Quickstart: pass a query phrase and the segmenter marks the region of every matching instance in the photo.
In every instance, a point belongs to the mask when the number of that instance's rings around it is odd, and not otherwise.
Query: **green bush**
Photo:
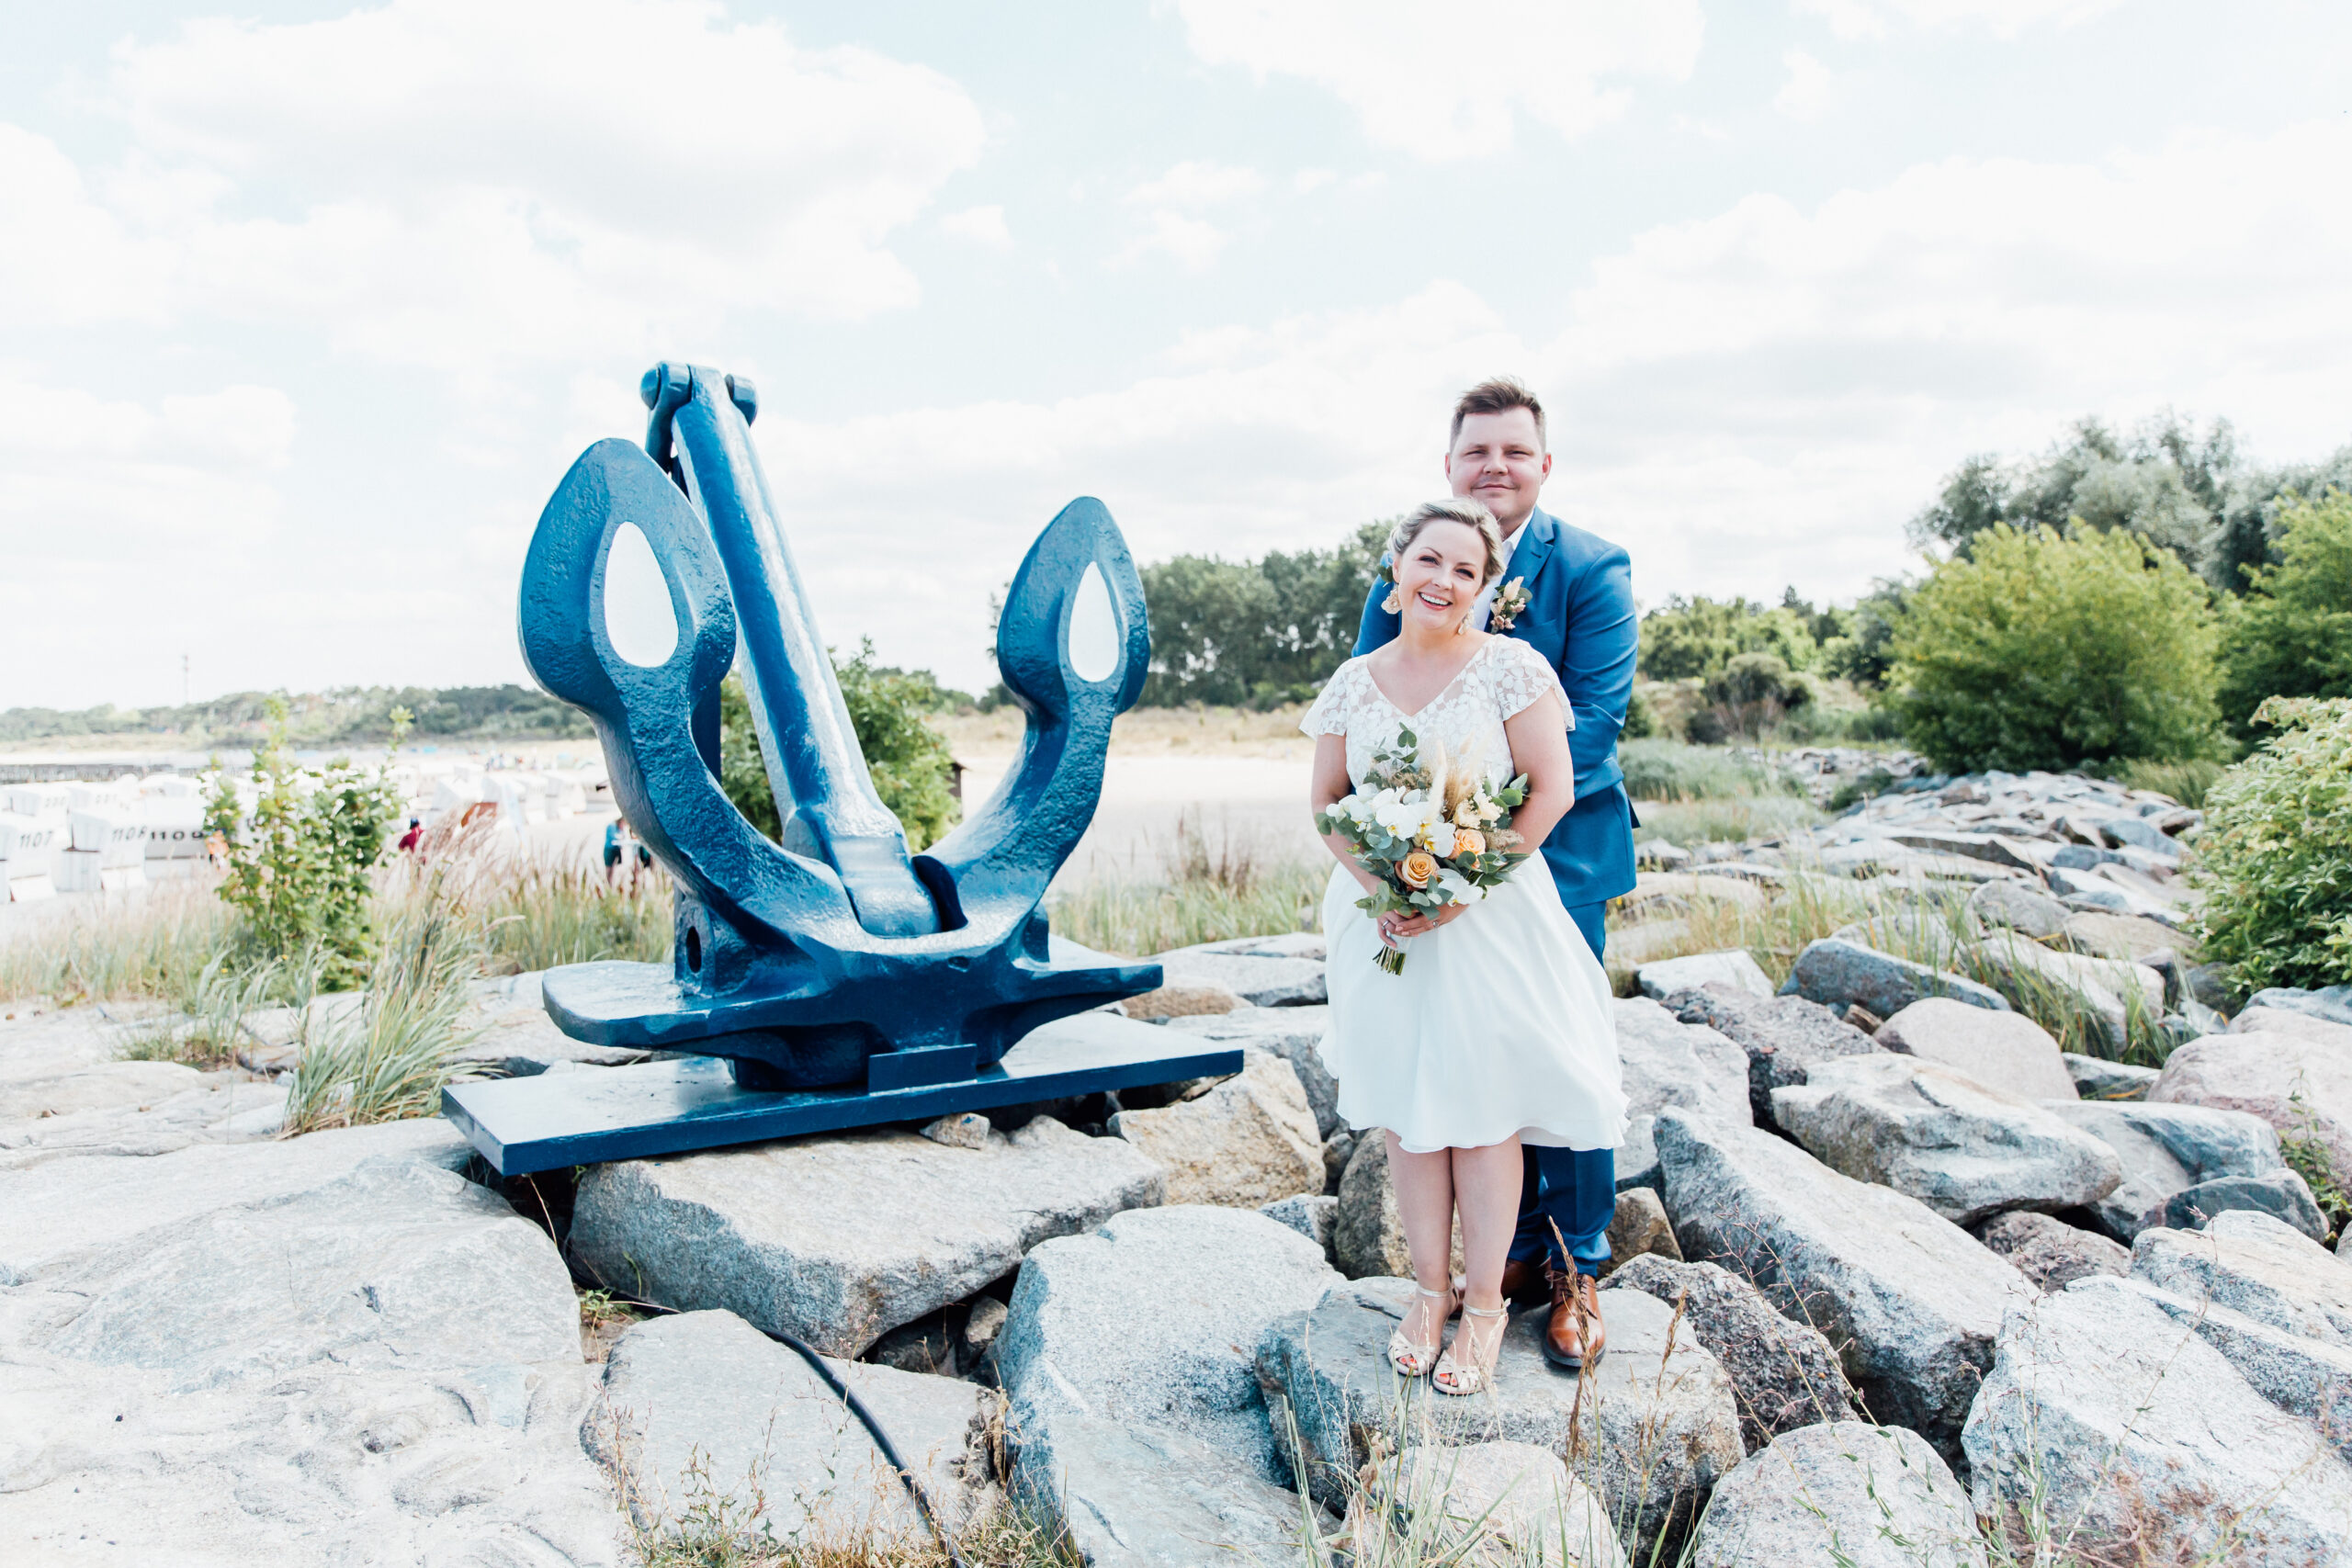
[[[2109,776],[2132,789],[2145,790],[2166,795],[2190,807],[2203,808],[2211,784],[2224,773],[2225,763],[2208,758],[2176,761],[2130,761],[2112,770]]]
[[[374,941],[368,912],[374,872],[402,803],[387,763],[369,773],[338,757],[314,775],[298,770],[287,744],[287,708],[273,699],[270,731],[254,754],[251,775],[259,794],[251,821],[243,821],[239,799],[223,776],[208,807],[205,829],[226,843],[226,871],[218,896],[244,917],[248,939],[266,959],[316,961],[322,987],[337,990],[364,980]],[[396,708],[391,716],[394,751],[406,729],[406,713]]]
[[[1640,627],[1639,671],[1652,681],[1718,676],[1733,660],[1744,654],[1770,654],[1790,670],[1810,669],[1819,654],[1815,622],[1823,620],[1790,591],[1781,606],[1769,606],[1739,598],[1720,603],[1700,595],[1687,600],[1678,594],[1643,617]],[[1824,635],[1835,634],[1834,616],[1823,623]]]
[[[2332,489],[2323,500],[2292,503],[2279,512],[2278,563],[2246,570],[2247,591],[2223,635],[2220,697],[2222,712],[2235,730],[2247,736],[2253,713],[2269,697],[2352,697],[2352,495]]]
[[[1721,720],[1722,728],[1756,739],[1791,710],[1801,708],[1812,702],[1812,688],[1777,655],[1747,652],[1731,658],[1718,673],[1704,682],[1701,692]]]
[[[2207,818],[2190,873],[2205,892],[2197,924],[2207,960],[2223,964],[2241,992],[2274,986],[2317,987],[2352,982],[2352,700],[2271,699],[2255,715],[2256,722],[2281,727],[2282,732],[2215,782],[2207,795]]]
[[[910,850],[921,851],[942,838],[961,814],[953,794],[953,757],[945,740],[925,719],[956,700],[927,671],[908,671],[875,664],[870,639],[854,659],[835,662],[836,679],[877,795],[902,823]],[[772,840],[781,838],[781,825],[741,677],[729,674],[721,688],[720,784],[749,821]]]
[[[1942,561],[1915,592],[1894,635],[1894,699],[1909,741],[1946,771],[2065,769],[2132,758],[2177,759],[2203,754],[2214,745],[2217,631],[2206,587],[2173,557],[2120,530],[2065,537],[2044,526],[2022,532],[2001,523],[1973,536],[1969,556]]]

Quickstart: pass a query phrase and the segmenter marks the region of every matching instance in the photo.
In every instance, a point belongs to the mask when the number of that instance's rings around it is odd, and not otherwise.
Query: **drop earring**
[[[1402,604],[1397,586],[1393,583],[1382,604],[1385,612],[1394,615],[1401,615]]]
[[[1455,635],[1465,635],[1469,628],[1470,615],[1465,615],[1457,624]]]

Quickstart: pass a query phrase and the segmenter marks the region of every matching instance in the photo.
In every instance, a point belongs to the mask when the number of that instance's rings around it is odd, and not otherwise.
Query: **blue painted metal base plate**
[[[997,1063],[967,1079],[877,1092],[856,1087],[779,1092],[751,1091],[738,1086],[725,1059],[708,1057],[457,1084],[443,1090],[443,1112],[503,1177],[558,1168],[673,1154],[803,1134],[902,1122],[1240,1071],[1240,1049],[1095,1010],[1049,1023],[1023,1037]]]

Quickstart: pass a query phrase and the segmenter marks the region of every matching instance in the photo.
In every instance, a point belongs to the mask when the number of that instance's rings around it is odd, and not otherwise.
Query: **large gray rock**
[[[1385,1136],[1375,1128],[1357,1140],[1340,1179],[1334,1228],[1332,1255],[1339,1269],[1350,1279],[1380,1276],[1408,1277],[1412,1272],[1408,1244],[1389,1173]]]
[[[1758,999],[1718,987],[1675,993],[1666,1003],[1683,1023],[1708,1025],[1740,1047],[1747,1059],[1747,1093],[1750,1119],[1756,1124],[1770,1126],[1770,1094],[1774,1089],[1804,1083],[1811,1065],[1847,1056],[1870,1055],[1881,1049],[1871,1038],[1821,1004],[1791,995]],[[1706,1105],[1690,1107],[1707,1111]]]
[[[1602,1502],[1551,1452],[1524,1442],[1498,1441],[1453,1447],[1417,1444],[1385,1464],[1379,1493],[1391,1500],[1396,1536],[1403,1540],[1427,1540],[1444,1560],[1553,1565],[1556,1568],[1629,1568]]]
[[[2076,1053],[2062,1053],[2062,1060],[2074,1086],[2075,1099],[2111,1101],[2143,1101],[2160,1075],[2159,1070]]]
[[[120,1562],[461,1562],[616,1564],[619,1551],[610,1498],[578,1438],[594,1387],[582,1357],[576,1299],[551,1242],[499,1200],[457,1177],[466,1146],[438,1120],[324,1133],[278,1143],[197,1145],[154,1156],[63,1155],[0,1174],[0,1539],[44,1548],[80,1540]]]
[[[1982,1568],[1987,1560],[1968,1495],[1941,1457],[1916,1434],[1904,1428],[1844,1419],[1790,1431],[1750,1457],[1718,1484],[1690,1568]]]
[[[2206,1301],[2196,1301],[2159,1289],[2138,1278],[2102,1280],[2097,1289],[2131,1292],[2194,1331],[2223,1357],[2257,1393],[2289,1415],[2311,1423],[2340,1456],[2352,1460],[2352,1348],[2282,1330]]]
[[[73,1321],[47,1341],[49,1350],[79,1360],[155,1370],[178,1390],[278,1377],[317,1362],[367,1371],[577,1360],[580,1353],[578,1309],[568,1274],[545,1232],[520,1217],[503,1200],[445,1169],[396,1154],[379,1157],[277,1201],[218,1209],[146,1241],[134,1260],[112,1256],[92,1266],[48,1272],[50,1287],[87,1293]],[[276,1286],[256,1288],[261,1273],[283,1275]]]
[[[1337,1222],[1338,1198],[1318,1194],[1297,1194],[1261,1206],[1258,1212],[1306,1237],[1324,1252],[1327,1258],[1331,1255]]]
[[[1219,1015],[1171,1019],[1167,1027],[1176,1032],[1272,1053],[1288,1062],[1295,1072],[1317,1118],[1318,1138],[1327,1139],[1340,1129],[1336,1080],[1322,1061],[1319,1047],[1328,1027],[1328,1004],[1275,1008],[1245,1007]]]
[[[2352,1268],[2322,1246],[2267,1214],[2236,1210],[2215,1217],[2201,1232],[2189,1233],[2157,1227],[2142,1232],[2133,1247],[2133,1276],[2186,1299],[2225,1308],[2284,1331],[2341,1346],[2352,1347]]]
[[[2061,933],[2073,951],[2106,958],[2148,964],[2165,955],[2192,962],[2199,952],[2197,943],[2186,934],[2145,917],[2084,911],[2068,912]]]
[[[1631,1115],[1652,1114],[1671,1105],[1746,1124],[1747,1064],[1745,1053],[1712,1027],[1686,1023],[1654,999],[1617,998],[1612,1007],[1623,1084]]]
[[[2281,1220],[2316,1243],[2325,1243],[2330,1229],[2304,1178],[2290,1168],[2257,1176],[2228,1176],[2203,1182],[2173,1195],[2162,1208],[2161,1224],[2177,1230],[2197,1230],[2219,1214],[2233,1211],[2253,1211]]]
[[[2095,1202],[2117,1186],[2122,1168],[2109,1145],[2035,1105],[1931,1061],[1884,1053],[1818,1065],[1806,1084],[1774,1091],[1774,1120],[1816,1158],[1848,1177],[1894,1187],[1958,1224],[1968,1225],[2006,1209],[2064,1209]]]
[[[1122,1139],[1088,1137],[1042,1115],[977,1150],[948,1146],[908,1132],[880,1131],[782,1141],[751,1147],[591,1167],[579,1184],[571,1238],[575,1254],[603,1280],[679,1310],[726,1308],[760,1328],[790,1332],[832,1355],[857,1356],[888,1331],[968,1296],[1015,1269],[1036,1242],[1091,1229],[1122,1210],[1160,1201],[1166,1181],[1159,1167]]]
[[[1640,964],[1635,973],[1636,983],[1644,997],[1662,1000],[1678,992],[1718,985],[1758,998],[1772,996],[1774,990],[1766,974],[1744,948],[1688,955]]]
[[[2352,1474],[2313,1427],[2282,1415],[2190,1327],[2110,1280],[2086,1280],[2009,1314],[2001,1332],[1998,1355],[1969,1416],[1964,1438],[1976,1512],[2006,1526],[2030,1511],[2071,1529],[2073,1538],[2145,1562],[2226,1561],[2280,1564],[2339,1562],[2352,1505]]]
[[[1566,1456],[1572,1472],[1595,1486],[1613,1520],[1635,1524],[1628,1545],[1636,1560],[1646,1561],[1655,1541],[1667,1540],[1666,1562],[1717,1479],[1743,1454],[1732,1386],[1721,1366],[1690,1335],[1674,1332],[1672,1308],[1637,1292],[1612,1292],[1606,1310],[1609,1353],[1580,1377],[1561,1374],[1544,1359],[1538,1339],[1546,1312],[1525,1313],[1509,1327],[1491,1393],[1474,1398],[1439,1397],[1419,1384],[1407,1388],[1390,1369],[1384,1348],[1412,1299],[1409,1280],[1365,1280],[1330,1291],[1313,1310],[1274,1323],[1260,1345],[1260,1381],[1295,1421],[1301,1448],[1293,1461],[1318,1500],[1340,1508],[1375,1444],[1390,1453],[1414,1443],[1453,1446],[1503,1440],[1523,1442]],[[1290,1429],[1282,1407],[1273,1410],[1278,1435]]]
[[[1279,1484],[1289,1473],[1276,1450],[1255,1367],[1255,1348],[1272,1323],[1311,1307],[1338,1279],[1315,1244],[1269,1217],[1234,1210],[1188,1206],[1123,1213],[1092,1235],[1057,1239],[1036,1247],[1024,1264],[996,1351],[999,1375],[1012,1403],[1008,1437],[1016,1486],[1076,1540],[1091,1562],[1216,1561],[1219,1545],[1278,1557],[1296,1540],[1300,1503]],[[1162,1559],[1135,1543],[1141,1539],[1180,1540],[1188,1529],[1212,1531],[1182,1556]]]
[[[1999,1215],[1976,1227],[1975,1233],[1987,1247],[2017,1267],[2037,1288],[2045,1293],[2064,1287],[2077,1279],[2096,1275],[2121,1276],[2129,1272],[2132,1253],[2107,1236],[2070,1225],[2051,1215],[2029,1211],[2012,1211]]]
[[[1310,1307],[1340,1280],[1317,1246],[1287,1226],[1261,1214],[1204,1206],[1181,1206],[1120,1214],[1093,1234],[1043,1242],[1025,1260],[996,1350],[998,1373],[1021,1428],[1067,1414],[1182,1431],[1245,1461],[1268,1481],[1283,1478],[1254,1370],[1256,1345],[1271,1322]]]
[[[1306,1514],[1297,1495],[1261,1478],[1247,1461],[1178,1430],[1063,1414],[1020,1429],[1019,1464],[1012,1480],[1026,1506],[1065,1538],[1069,1549],[1087,1568],[1288,1568],[1306,1560]],[[1318,1536],[1331,1532],[1332,1522],[1316,1512],[1312,1526]]]
[[[1835,1351],[1818,1330],[1780,1314],[1751,1282],[1714,1264],[1674,1261],[1656,1256],[1638,1258],[1612,1271],[1601,1298],[1605,1321],[1616,1293],[1635,1290],[1674,1308],[1689,1329],[1723,1367],[1731,1381],[1739,1407],[1744,1443],[1751,1452],[1781,1433],[1822,1422],[1846,1419],[1854,1415],[1844,1374]]]
[[[535,1076],[563,1066],[612,1066],[643,1063],[670,1054],[632,1048],[599,1045],[572,1039],[559,1029],[547,1010],[543,994],[544,970],[476,982],[470,1024],[476,1032],[458,1057],[460,1073],[517,1077]]]
[[[80,1153],[54,1157],[6,1175],[0,1212],[0,1286],[23,1284],[41,1272],[121,1248],[130,1256],[217,1211],[262,1205],[310,1190],[381,1156],[394,1156],[454,1171],[467,1167],[473,1150],[452,1125],[437,1118],[321,1133],[282,1142],[195,1145],[149,1158]]]
[[[1703,1024],[1689,1024],[1657,1001],[1642,998],[1618,999],[1612,1004],[1623,1087],[1628,1098],[1628,1130],[1615,1156],[1616,1183],[1621,1190],[1660,1183],[1650,1131],[1657,1112],[1669,1104],[1742,1122],[1747,1120],[1745,1055],[1717,1032]]]
[[[1996,1012],[1942,998],[1928,998],[1914,1003],[1885,1021],[1873,1037],[1879,1047],[1950,1067],[1987,1086],[2027,1100],[2075,1098],[2076,1089],[2053,1036],[2030,1019],[2018,1012]]]
[[[2164,1012],[2165,989],[2162,976],[2147,965],[2054,951],[2009,933],[2001,933],[1972,949],[1972,959],[1992,976],[1996,987],[2017,1008],[2030,1009],[2048,997],[2071,1002],[2097,1025],[2108,1051],[2120,1055],[2130,1043],[2133,1012],[2153,1022]]]
[[[2248,999],[2248,1008],[2295,1011],[2347,1028],[2352,1028],[2352,984],[2312,989],[2277,987],[2259,991]]]
[[[1165,1201],[1177,1204],[1214,1204],[1251,1208],[1298,1193],[1319,1193],[1324,1182],[1322,1150],[1315,1116],[1296,1074],[1286,1060],[1261,1050],[1245,1050],[1243,1071],[1203,1093],[1162,1108],[1123,1111],[1114,1115],[1108,1131],[1136,1146],[1167,1173]]]
[[[2008,1305],[2034,1299],[2034,1290],[2018,1270],[1916,1200],[1891,1189],[1846,1178],[1779,1137],[1668,1111],[1658,1120],[1657,1142],[1668,1203],[1686,1258],[1720,1262],[1757,1284],[1782,1313],[1819,1328],[1839,1352],[1849,1377],[1878,1419],[1916,1429],[1942,1450],[1955,1441]]]
[[[724,1507],[744,1532],[807,1541],[875,1534],[921,1540],[926,1532],[905,1488],[861,1424],[797,1353],[768,1338],[730,1312],[703,1311],[650,1319],[628,1328],[611,1348],[605,1371],[603,1407],[582,1431],[588,1450],[627,1483],[622,1496],[642,1530],[673,1529],[695,1501]],[[961,1529],[995,1502],[1000,1493],[988,1470],[985,1438],[998,1396],[970,1382],[828,1358],[830,1367],[873,1413],[950,1529]]]
[[[2335,1171],[2352,1171],[2352,1052],[2332,1042],[2277,1032],[2233,1033],[2198,1039],[2174,1049],[2148,1099],[2153,1103],[2196,1105],[2247,1112],[2261,1118],[2281,1134],[2312,1138],[2324,1146]]]
[[[1203,984],[1221,987],[1256,1007],[1289,1007],[1324,1004],[1328,1001],[1321,937],[1312,936],[1312,957],[1276,945],[1285,939],[1244,939],[1175,950],[1157,955],[1168,984]]]
[[[2304,1009],[2250,1003],[2228,1021],[2226,1032],[2231,1034],[2276,1033],[2323,1043],[2342,1049],[2352,1049],[2352,1027]],[[2257,994],[2277,997],[2282,993],[2274,991]]]
[[[1840,1014],[1856,1003],[1880,1018],[1890,1017],[1923,998],[1939,996],[1995,1010],[2008,1010],[2011,1003],[1997,991],[1964,977],[1847,941],[1826,938],[1811,942],[1801,952],[1781,994],[1798,995],[1829,1008]]]
[[[1967,908],[1982,925],[2007,927],[2036,940],[2052,937],[2063,931],[2070,911],[2041,890],[2018,882],[1986,883],[1969,897]]]
[[[1611,1260],[1617,1267],[1645,1256],[1658,1256],[1680,1262],[1680,1253],[1660,1196],[1654,1188],[1640,1186],[1618,1190],[1606,1237]]]
[[[2127,1244],[2148,1225],[2161,1224],[2164,1206],[2174,1195],[2205,1181],[2233,1176],[2260,1176],[2285,1168],[2276,1134],[2262,1119],[2243,1112],[2185,1105],[2046,1100],[2043,1109],[2107,1143],[2116,1152],[2122,1168],[2122,1181],[2091,1209],[2107,1234]]]

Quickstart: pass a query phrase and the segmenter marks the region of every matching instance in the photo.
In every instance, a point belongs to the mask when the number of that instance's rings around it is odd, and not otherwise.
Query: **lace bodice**
[[[1417,714],[1405,715],[1381,692],[1369,671],[1369,655],[1350,659],[1333,675],[1300,723],[1307,736],[1344,735],[1350,781],[1361,787],[1374,752],[1392,743],[1401,728],[1410,728],[1419,738],[1439,737],[1454,757],[1474,747],[1490,781],[1501,785],[1513,776],[1505,722],[1549,692],[1559,694],[1566,726],[1574,728],[1573,715],[1554,669],[1539,652],[1518,638],[1496,636],[1480,648],[1452,682]]]

